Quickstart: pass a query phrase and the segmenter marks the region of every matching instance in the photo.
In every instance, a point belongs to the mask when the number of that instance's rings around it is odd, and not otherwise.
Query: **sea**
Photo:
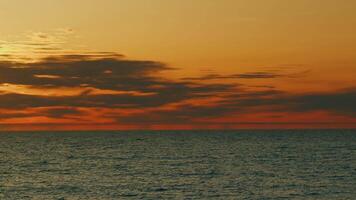
[[[238,130],[224,131],[215,130],[205,131],[131,131],[31,132],[0,132],[0,200],[68,200],[155,199],[343,199],[356,199],[356,130]]]

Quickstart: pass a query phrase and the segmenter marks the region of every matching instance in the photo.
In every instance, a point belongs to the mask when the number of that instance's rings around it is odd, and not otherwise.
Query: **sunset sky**
[[[0,0],[0,130],[115,130],[138,129],[224,129],[247,128],[356,128],[356,1],[352,0],[180,0],[88,0],[84,1],[62,0]]]

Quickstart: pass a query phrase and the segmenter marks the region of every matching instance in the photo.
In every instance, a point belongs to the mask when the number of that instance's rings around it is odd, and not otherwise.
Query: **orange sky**
[[[89,129],[176,129],[235,128],[345,128],[356,127],[356,106],[351,102],[356,102],[356,14],[354,10],[356,2],[352,0],[303,0],[295,1],[273,0],[196,0],[192,1],[172,0],[90,0],[83,2],[66,0],[50,1],[34,0],[30,1],[14,0],[10,1],[0,0],[0,125],[0,130]]]

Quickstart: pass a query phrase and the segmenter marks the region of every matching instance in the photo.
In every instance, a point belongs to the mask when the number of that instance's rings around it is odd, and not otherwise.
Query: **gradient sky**
[[[81,1],[62,0],[0,0],[0,130],[139,129],[282,128],[356,128],[356,42],[356,0],[300,0],[296,1],[272,0],[92,0]]]

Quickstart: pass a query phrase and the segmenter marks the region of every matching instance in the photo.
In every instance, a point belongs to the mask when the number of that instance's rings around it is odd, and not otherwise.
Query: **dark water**
[[[16,200],[21,199],[280,199],[356,199],[356,130],[314,130],[312,131],[206,131],[134,132],[81,132],[51,133],[47,132],[37,133],[0,133],[0,199]]]

